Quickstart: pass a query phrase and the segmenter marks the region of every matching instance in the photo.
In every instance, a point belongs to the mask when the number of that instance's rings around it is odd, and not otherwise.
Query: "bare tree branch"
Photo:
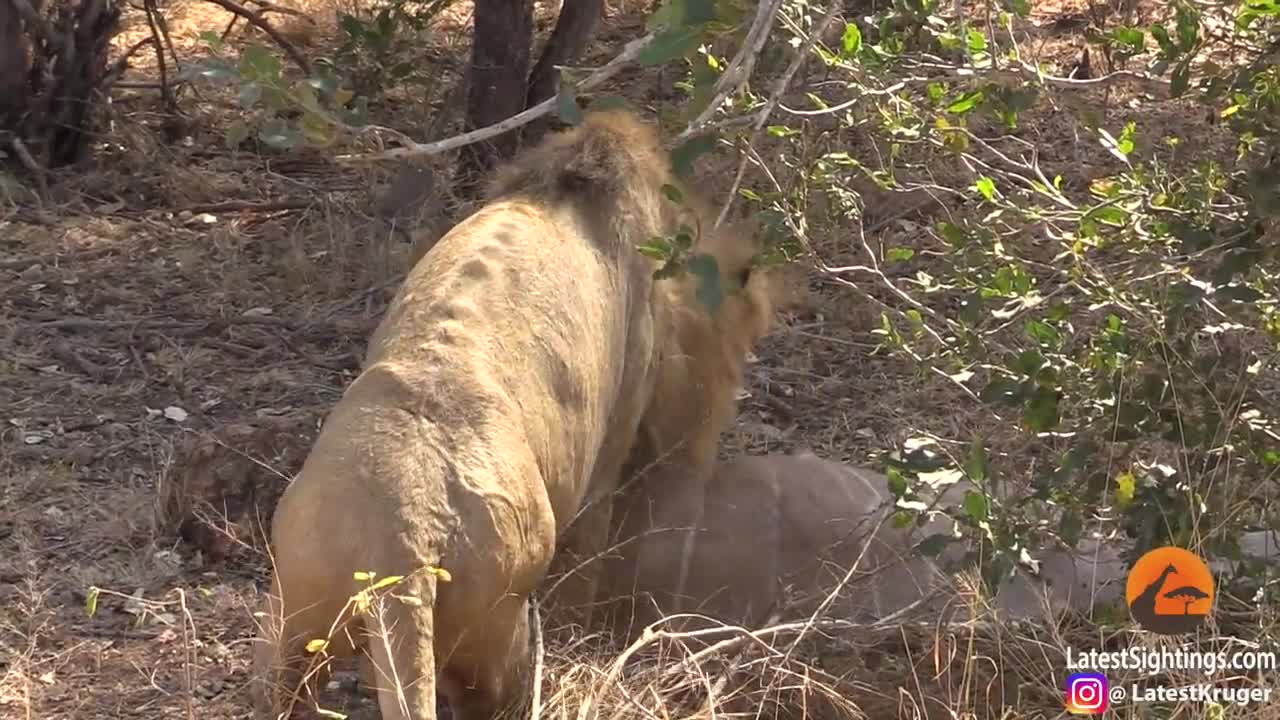
[[[262,17],[260,13],[248,9],[230,0],[206,0],[210,3],[216,4],[234,14],[243,18],[251,24],[265,32],[272,40],[288,54],[293,61],[308,77],[312,73],[311,62],[288,40]],[[18,3],[25,0],[12,0]]]
[[[776,15],[782,4],[782,0],[769,0],[758,5],[756,17],[744,40],[743,45],[717,81],[713,91],[713,96],[710,103],[677,139],[680,140],[702,131],[707,123],[726,98],[742,87],[750,77],[754,69],[755,62],[770,34]]]
[[[404,147],[396,148],[375,154],[361,155],[342,155],[335,158],[338,162],[352,163],[357,162],[371,162],[439,154],[490,138],[514,129],[550,112],[554,107],[559,97],[558,93],[552,97],[498,123],[442,140],[429,143],[407,143]],[[651,33],[628,43],[621,53],[576,85],[575,92],[587,92],[599,86],[614,76],[633,61],[655,36]]]

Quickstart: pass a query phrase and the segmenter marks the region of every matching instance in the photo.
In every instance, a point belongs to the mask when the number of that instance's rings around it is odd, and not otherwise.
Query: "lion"
[[[941,514],[913,533],[879,520],[893,502],[886,475],[804,453],[743,456],[717,464],[711,473],[694,472],[676,463],[659,464],[617,493],[611,555],[600,560],[604,579],[597,603],[608,608],[598,629],[611,630],[620,639],[632,642],[645,627],[670,614],[693,613],[752,628],[771,621],[804,620],[835,590],[851,567],[858,567],[827,612],[833,617],[866,622],[889,617],[919,602],[920,615],[932,620],[956,600],[956,581],[933,560],[912,551],[914,544],[933,534],[951,532],[950,520]],[[1041,556],[1040,581],[1020,574],[995,597],[995,609],[1011,617],[1039,617],[1043,611],[1041,596],[1047,592],[1051,607],[1087,610],[1094,603],[1122,599],[1126,567],[1116,547],[1086,538],[1078,552],[1052,550]],[[971,484],[961,480],[941,492],[935,507],[957,505]],[[956,561],[959,544],[953,544],[942,558]]]
[[[370,339],[362,371],[331,410],[298,474],[283,494],[271,522],[274,575],[259,617],[263,623],[254,662],[254,698],[258,717],[277,717],[301,681],[309,648],[335,658],[360,653],[376,680],[382,718],[433,718],[437,686],[458,720],[486,719],[511,713],[529,694],[529,602],[576,512],[613,491],[643,423],[669,422],[658,403],[673,398],[700,411],[679,416],[689,425],[668,434],[704,451],[732,417],[748,348],[772,326],[770,273],[756,267],[753,239],[730,232],[710,232],[709,213],[675,175],[655,129],[628,111],[599,111],[521,154],[494,179],[483,206],[444,235],[410,271]],[[656,236],[671,236],[683,226],[701,227],[692,249],[714,257],[726,294],[712,317],[696,298],[698,279],[688,273],[657,280],[660,264],[634,249]],[[399,578],[377,624],[346,605],[368,582],[354,575]],[[606,500],[578,532],[567,547],[605,547],[612,505]],[[595,583],[583,581],[579,597],[594,597]],[[308,690],[324,676],[323,668],[306,679]],[[685,198],[684,208],[671,201],[672,187]]]

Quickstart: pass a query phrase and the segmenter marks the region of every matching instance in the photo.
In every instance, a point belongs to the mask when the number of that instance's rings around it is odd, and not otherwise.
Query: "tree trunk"
[[[539,59],[530,74],[524,108],[529,108],[555,95],[558,89],[560,75],[555,66],[570,63],[583,52],[602,14],[604,0],[564,0],[557,22]],[[526,126],[522,134],[523,142],[536,141],[547,129],[548,121],[540,118]]]
[[[28,39],[16,8],[9,0],[0,0],[0,133],[15,127],[27,102],[31,63]]]
[[[533,0],[476,0],[474,4],[473,42],[464,130],[469,131],[497,123],[519,113],[524,107],[533,33]],[[496,163],[513,155],[519,139],[518,133],[508,132],[485,141],[464,147],[461,152],[459,178],[462,182],[465,194],[472,194],[480,181]]]

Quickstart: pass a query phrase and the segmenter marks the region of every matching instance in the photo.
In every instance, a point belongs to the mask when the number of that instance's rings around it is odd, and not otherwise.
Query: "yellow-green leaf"
[[[1117,506],[1122,510],[1126,509],[1133,502],[1136,491],[1136,478],[1132,473],[1126,472],[1117,476],[1116,481],[1115,495]]]
[[[91,618],[95,617],[97,610],[98,600],[100,593],[100,589],[95,586],[90,586],[87,592],[85,604],[85,609],[87,617]]]
[[[308,111],[303,114],[300,123],[301,130],[305,138],[314,145],[326,148],[338,139],[338,129],[318,112]]]
[[[353,575],[353,577],[356,581],[365,582],[372,580],[376,573],[360,571],[356,571]]]
[[[403,576],[395,575],[387,576],[378,581],[369,588],[371,590],[377,590],[399,582],[403,580]]]
[[[329,643],[329,641],[325,639],[313,639],[306,644],[305,648],[306,652],[314,654],[322,651],[326,649]]]
[[[439,567],[430,567],[429,571],[437,577],[439,581],[448,583],[452,581],[451,573],[446,569]]]

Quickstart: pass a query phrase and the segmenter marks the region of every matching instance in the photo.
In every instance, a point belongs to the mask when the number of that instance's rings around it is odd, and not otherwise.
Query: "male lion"
[[[544,577],[558,540],[583,503],[613,491],[644,415],[656,413],[656,401],[678,395],[702,411],[685,417],[692,444],[705,448],[732,414],[733,393],[722,388],[739,381],[747,350],[771,325],[771,281],[766,273],[752,271],[752,243],[727,233],[704,234],[695,249],[715,256],[728,293],[713,319],[695,300],[696,277],[654,280],[657,264],[634,247],[692,221],[664,194],[664,185],[680,187],[654,129],[627,112],[591,112],[578,127],[548,137],[496,177],[485,206],[443,236],[412,269],[370,341],[364,368],[329,414],[304,464],[277,507],[272,523],[273,583],[261,615],[264,626],[254,664],[258,715],[274,716],[301,679],[304,648],[314,639],[329,638],[324,652],[338,657],[363,647],[376,670],[382,718],[433,718],[437,683],[459,720],[483,720],[509,712],[528,693],[528,599]],[[385,604],[384,624],[350,613],[345,604],[365,585],[352,578],[356,571],[403,577]],[[609,503],[603,512],[580,541],[605,546]]]
[[[911,552],[913,543],[950,528],[946,518],[934,519],[911,535],[886,523],[877,527],[886,502],[892,505],[885,475],[808,454],[745,456],[718,464],[710,475],[691,471],[675,463],[658,466],[621,490],[615,508],[614,555],[604,560],[599,603],[609,607],[607,623],[622,639],[634,639],[640,630],[664,615],[684,612],[707,615],[720,621],[758,627],[776,613],[781,620],[805,619],[838,587],[851,566],[858,565],[848,584],[829,609],[831,616],[866,621],[886,617],[919,601],[927,611],[954,601],[954,581],[930,560]],[[1088,608],[1093,601],[1111,601],[1122,597],[1126,569],[1116,549],[1088,540],[1078,554],[1052,550],[1042,556],[1041,571],[1052,605]],[[1016,617],[1039,616],[1044,585],[1019,574],[994,600],[998,610]],[[940,493],[939,506],[956,505],[970,484],[961,481]],[[932,603],[926,598],[935,591],[943,591]]]

